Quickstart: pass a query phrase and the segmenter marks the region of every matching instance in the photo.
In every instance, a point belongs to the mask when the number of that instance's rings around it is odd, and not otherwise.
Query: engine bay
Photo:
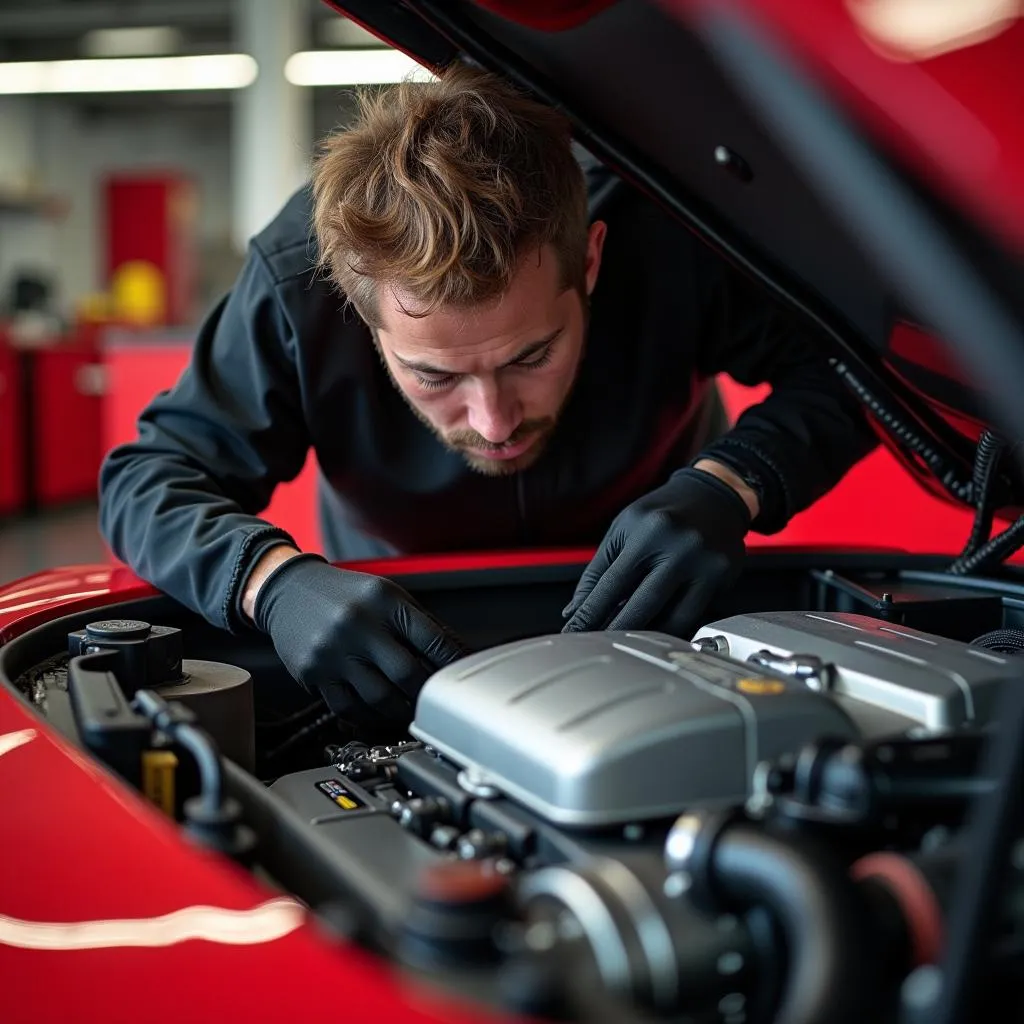
[[[543,625],[571,585],[572,569],[530,582],[519,618],[511,610],[518,585],[514,573],[488,580],[490,602],[443,581],[417,593],[473,635],[476,652],[432,675],[419,695],[411,724],[392,735],[375,735],[358,722],[341,723],[292,683],[257,638],[223,635],[163,597],[55,619],[0,648],[0,673],[46,720],[204,843],[303,901],[345,935],[435,985],[494,1006],[557,1020],[795,1021],[902,1020],[909,978],[936,963],[954,879],[965,858],[962,836],[972,799],[988,785],[982,758],[1005,691],[1024,670],[1024,587],[1008,569],[999,579],[951,579],[922,558],[850,556],[825,569],[803,554],[753,556],[743,585],[722,600],[691,638],[650,631],[560,634]],[[986,967],[994,998],[1021,967],[1024,951],[1023,858],[1015,858],[1005,887],[998,950]],[[493,607],[502,601],[508,614],[497,630]]]

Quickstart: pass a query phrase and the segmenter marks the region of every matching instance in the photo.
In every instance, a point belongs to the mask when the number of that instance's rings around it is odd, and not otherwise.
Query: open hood
[[[455,60],[468,60],[503,74],[569,114],[581,143],[801,314],[820,335],[838,371],[866,403],[881,437],[928,488],[953,500],[974,504],[980,498],[972,477],[979,436],[987,427],[1008,438],[1024,438],[1024,313],[1024,132],[1019,123],[1024,104],[1024,2],[923,4],[920,0],[632,0],[328,0],[331,6],[436,71]],[[1022,475],[1005,459],[990,495],[1003,514],[1017,514],[1024,503]]]

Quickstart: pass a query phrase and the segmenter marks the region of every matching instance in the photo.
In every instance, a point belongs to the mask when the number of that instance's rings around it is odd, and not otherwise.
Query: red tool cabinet
[[[9,346],[5,337],[0,334],[0,516],[19,512],[24,508],[26,499],[25,478],[26,465],[25,454],[25,433],[22,372],[21,367],[22,359],[18,352]]]
[[[106,376],[95,334],[90,330],[83,330],[57,344],[31,353],[32,500],[41,509],[79,500],[95,498],[103,444],[101,428]]]

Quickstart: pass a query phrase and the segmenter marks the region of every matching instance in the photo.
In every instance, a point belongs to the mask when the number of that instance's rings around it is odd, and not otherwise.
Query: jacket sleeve
[[[233,291],[216,306],[201,325],[189,364],[173,388],[157,395],[139,417],[137,438],[108,452],[100,471],[100,528],[114,552],[141,577],[215,624],[236,632],[248,626],[237,600],[249,569],[268,547],[293,540],[288,534],[258,517],[268,504],[276,485],[299,474],[310,448],[296,371],[294,334],[275,292],[274,282],[258,248],[251,246]]]
[[[708,341],[701,370],[709,375],[724,372],[743,385],[771,384],[771,392],[765,400],[745,411],[730,430],[702,450],[699,457],[712,457],[753,482],[761,494],[761,509],[751,528],[764,534],[780,531],[793,515],[807,508],[833,487],[858,462],[877,445],[877,437],[868,423],[866,412],[827,362],[827,343],[796,323],[795,317],[775,305],[744,277],[722,262],[703,294],[710,300]]]

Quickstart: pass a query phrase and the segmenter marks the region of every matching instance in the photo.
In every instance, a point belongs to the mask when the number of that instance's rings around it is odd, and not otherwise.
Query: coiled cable
[[[951,564],[948,571],[955,575],[968,575],[989,570],[1004,561],[1024,544],[1024,514],[1003,531],[987,542],[966,558],[962,556]]]
[[[955,470],[938,450],[922,438],[898,416],[892,410],[886,403],[856,376],[843,361],[833,358],[829,361],[847,386],[872,414],[893,440],[904,452],[918,457],[950,495],[960,502],[971,502],[973,494],[973,481],[961,479]]]
[[[986,429],[981,432],[976,451],[972,483],[975,514],[971,532],[960,557],[964,558],[972,554],[983,543],[989,539],[994,518],[993,482],[1000,458],[1005,447],[1005,441],[990,430]]]

